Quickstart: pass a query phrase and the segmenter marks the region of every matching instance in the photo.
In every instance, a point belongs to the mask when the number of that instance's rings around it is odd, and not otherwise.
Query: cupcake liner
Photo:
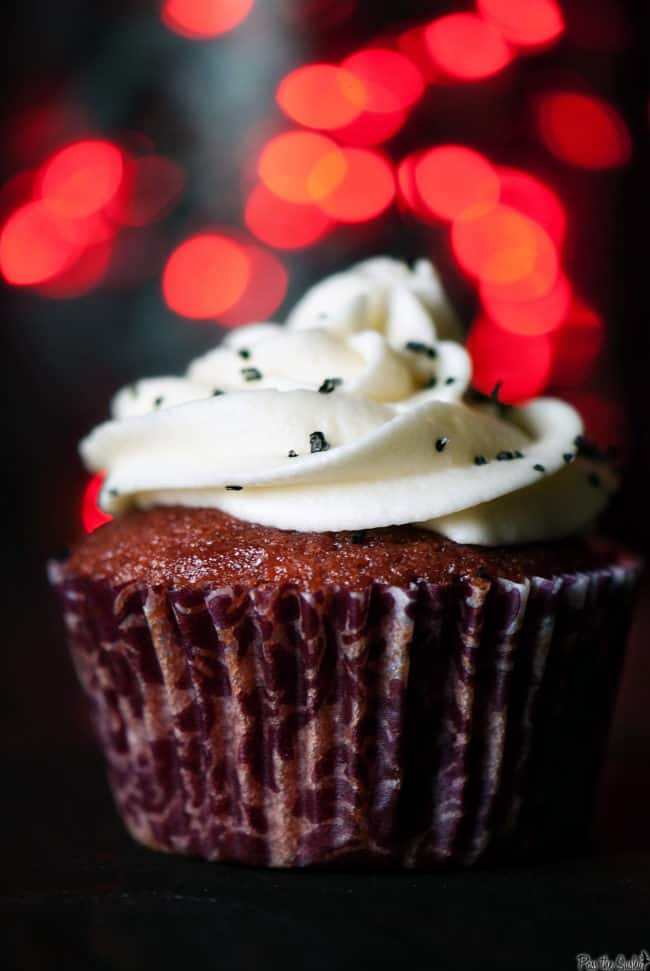
[[[404,588],[375,583],[359,593],[336,586],[308,592],[288,583],[271,589],[114,586],[107,581],[71,575],[63,562],[50,564],[50,578],[61,599],[73,659],[107,762],[110,781],[120,813],[133,836],[150,847],[207,858],[277,866],[299,866],[357,861],[419,867],[452,863],[463,864],[558,849],[587,833],[622,656],[638,562],[622,553],[614,566],[589,572],[514,582],[504,579],[469,579],[441,585],[421,581]]]

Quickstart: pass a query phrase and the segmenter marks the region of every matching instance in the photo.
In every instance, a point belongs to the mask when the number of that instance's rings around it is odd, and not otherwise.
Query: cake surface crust
[[[302,532],[281,530],[239,520],[216,509],[170,506],[126,513],[78,541],[65,565],[75,574],[109,579],[114,583],[141,582],[146,585],[187,586],[243,584],[258,587],[288,582],[313,591],[328,585],[344,585],[358,590],[375,581],[400,586],[422,579],[439,583],[463,577],[502,577],[517,581],[534,576],[546,577],[595,569],[611,561],[611,551],[599,543],[579,538],[513,547],[484,547],[456,544],[429,531],[408,525],[351,532]]]

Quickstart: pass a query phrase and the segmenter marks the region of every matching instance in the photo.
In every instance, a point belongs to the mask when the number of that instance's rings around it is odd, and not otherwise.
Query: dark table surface
[[[430,968],[439,971],[461,968],[576,969],[576,954],[628,956],[650,948],[650,787],[647,692],[649,669],[650,591],[646,590],[637,613],[606,762],[591,847],[577,856],[518,867],[430,872],[311,871],[287,872],[215,864],[154,853],[136,845],[125,833],[114,810],[99,757],[86,740],[15,745],[3,759],[4,790],[0,800],[3,946],[3,966],[27,971],[172,968],[176,971],[258,969]]]

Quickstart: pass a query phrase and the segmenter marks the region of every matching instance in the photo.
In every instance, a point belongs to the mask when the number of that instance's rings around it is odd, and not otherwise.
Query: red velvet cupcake
[[[467,395],[471,364],[456,337],[454,318],[428,263],[413,270],[379,259],[319,284],[295,309],[286,327],[259,325],[237,331],[221,347],[193,363],[186,377],[144,380],[116,396],[112,420],[94,431],[81,447],[89,468],[107,470],[102,503],[116,518],[80,542],[64,562],[50,564],[50,577],[61,597],[75,666],[90,704],[118,807],[132,835],[147,845],[172,852],[275,866],[327,864],[348,860],[409,866],[460,863],[565,848],[587,832],[639,564],[632,555],[585,534],[616,483],[607,464],[583,440],[580,419],[568,405],[545,398],[515,409]]]

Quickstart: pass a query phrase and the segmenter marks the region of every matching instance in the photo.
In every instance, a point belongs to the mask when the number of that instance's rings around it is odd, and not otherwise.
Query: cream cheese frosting
[[[431,265],[420,260],[412,271],[394,260],[372,259],[319,283],[299,301],[285,324],[255,324],[232,331],[220,346],[192,362],[183,378],[148,378],[118,392],[112,403],[113,420],[98,426],[80,445],[88,469],[107,472],[100,504],[110,513],[165,504],[215,507],[244,520],[299,531],[355,530],[409,523],[424,526],[458,542],[485,545],[508,544],[556,538],[584,529],[603,508],[616,482],[607,467],[576,454],[583,428],[578,412],[562,401],[542,397],[518,408],[467,400],[472,365],[463,345],[447,337],[458,336],[456,320]]]

